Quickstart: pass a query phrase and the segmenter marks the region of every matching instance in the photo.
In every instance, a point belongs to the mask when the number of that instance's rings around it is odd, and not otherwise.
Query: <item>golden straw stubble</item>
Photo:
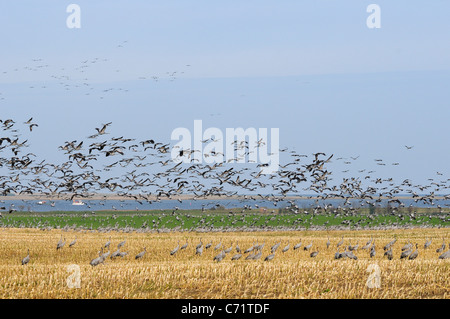
[[[267,298],[448,298],[450,289],[449,275],[450,260],[440,260],[435,250],[441,243],[443,237],[449,238],[449,229],[425,229],[362,231],[225,232],[221,233],[209,233],[177,232],[169,233],[77,232],[56,230],[46,231],[30,229],[0,229],[0,246],[3,256],[0,260],[0,298],[162,298],[166,299],[185,298],[228,298],[232,299]],[[360,243],[356,253],[358,260],[348,258],[335,260],[336,246],[344,235],[344,241],[340,253],[348,246]],[[418,244],[419,256],[414,260],[400,259],[401,249],[408,241]],[[99,256],[99,251],[111,236],[110,253],[104,262],[94,267],[90,265],[91,260]],[[256,260],[246,260],[244,251],[256,244],[265,244],[260,258]],[[396,236],[397,240],[393,247],[394,259],[390,260],[383,256],[383,247]],[[212,261],[222,250],[213,249],[221,241],[223,249],[234,247],[221,262]],[[376,256],[370,259],[369,250],[360,249],[373,236],[376,247]],[[77,242],[72,248],[67,244],[60,250],[55,249],[62,234],[68,244],[77,236]],[[126,240],[120,251],[129,253],[123,257],[110,258],[119,243]],[[265,257],[271,254],[270,247],[281,241],[273,259],[264,262]],[[169,254],[178,244],[182,245],[188,240],[188,248]],[[242,250],[240,260],[230,260],[236,253],[236,242]],[[195,254],[195,248],[201,239],[203,244],[203,254]],[[426,251],[423,246],[427,238],[433,238],[433,244]],[[30,249],[30,261],[24,266],[21,261],[27,254]],[[134,259],[143,250],[145,246],[147,251],[141,259]],[[313,241],[313,246],[308,252],[302,248]],[[293,250],[293,246],[302,240],[301,249]],[[315,250],[319,252],[316,257],[310,257],[310,253]],[[204,248],[208,242],[214,243],[209,249]],[[281,251],[289,243],[290,247],[285,253]],[[331,245],[327,248],[326,244],[329,236]]]

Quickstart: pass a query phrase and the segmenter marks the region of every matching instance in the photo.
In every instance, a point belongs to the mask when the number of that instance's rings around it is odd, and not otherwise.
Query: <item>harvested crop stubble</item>
[[[160,234],[111,232],[107,233],[63,231],[59,230],[43,231],[31,229],[0,229],[0,249],[3,255],[0,261],[0,298],[238,298],[444,298],[448,298],[450,290],[450,263],[448,259],[440,260],[435,250],[442,242],[442,237],[449,238],[449,229],[424,229],[365,231],[312,231],[232,233],[166,233]],[[204,250],[202,255],[195,255],[195,247],[201,239],[204,245],[212,241],[213,247],[221,241],[224,248],[235,247],[237,241],[242,251],[256,244],[264,244],[261,258],[257,260],[245,260],[246,253],[238,260],[232,262],[231,257],[237,252],[233,249],[221,262],[214,262],[213,258],[219,253],[212,248]],[[291,247],[301,239],[304,246],[313,241],[313,247],[319,250],[317,257],[311,259],[309,251],[290,249],[284,253],[277,249],[273,260],[264,261],[264,257],[270,254],[270,247],[281,241],[283,247],[290,241]],[[118,243],[127,240],[121,250],[129,252],[125,257],[107,258],[104,263],[94,267],[89,264],[111,236],[110,252],[116,251]],[[358,260],[346,259],[335,260],[336,245],[343,235],[345,239],[340,251],[351,242],[354,246],[359,240]],[[419,245],[419,257],[414,260],[400,259],[401,249],[408,240]],[[80,288],[68,288],[66,279],[74,273],[66,268],[72,264],[80,266]],[[375,265],[379,268],[380,288],[368,288],[366,283],[371,275],[370,265]],[[398,242],[393,246],[394,260],[389,260],[383,256],[383,246],[395,237]],[[369,250],[360,249],[373,236],[377,252],[374,258],[369,258]],[[65,246],[59,250],[55,248],[62,234],[68,243],[77,236],[77,243],[72,247]],[[180,243],[184,244],[187,239],[189,246],[171,256],[170,252]],[[423,245],[427,238],[434,238],[431,248],[424,250]],[[27,253],[30,248],[30,263],[22,266],[21,261]],[[143,258],[136,260],[135,255],[142,251],[145,246],[147,251]],[[326,244],[329,236],[331,244],[327,250]]]

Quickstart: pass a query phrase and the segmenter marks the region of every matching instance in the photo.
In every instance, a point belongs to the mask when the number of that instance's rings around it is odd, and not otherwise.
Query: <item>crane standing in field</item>
[[[298,242],[295,246],[294,244],[293,250],[296,250],[300,248],[302,244],[302,242],[300,238],[300,242]]]
[[[120,242],[117,247],[117,248],[121,248],[126,242],[126,240],[125,240],[121,242]]]
[[[450,249],[440,255],[439,258],[440,259],[449,259],[450,257]],[[450,248],[450,244],[449,242],[449,246]]]
[[[108,248],[110,246],[111,242],[111,236],[110,236],[108,241],[105,243],[104,248]]]
[[[119,256],[120,256],[120,248],[119,248],[114,252],[112,253],[110,258],[113,259]]]
[[[255,254],[252,259],[255,260],[259,260],[257,259],[261,258],[262,254],[262,250],[259,250],[258,253]]]
[[[240,253],[238,253],[234,255],[231,259],[232,260],[237,260],[241,258],[242,256],[242,254]]]
[[[230,253],[233,249],[232,243],[231,243],[229,248],[228,248],[223,251],[227,254]]]
[[[100,263],[104,263],[104,262],[109,254],[109,252],[107,253],[103,253],[103,248],[102,246],[98,252],[98,254],[99,256],[90,261],[90,265],[94,267],[95,266],[99,265]]]
[[[217,255],[213,258],[213,261],[215,261],[219,262],[223,260],[223,259],[226,255],[223,249],[222,248],[222,252]]]
[[[64,241],[62,240],[63,236],[61,234],[61,238],[57,244],[56,250],[57,248],[57,250],[62,249],[65,244],[66,241],[64,237]]]
[[[391,247],[392,246],[396,243],[397,239],[396,237],[395,239],[390,242],[384,246],[384,249],[385,251],[390,249]]]
[[[275,255],[275,253],[273,253],[265,257],[264,261],[269,261],[274,259]]]
[[[22,259],[22,265],[24,265],[28,264],[30,260],[29,249],[27,251],[27,255],[26,257]]]
[[[334,259],[338,259],[343,258],[343,254],[339,252],[339,247],[338,247],[336,252],[334,256]]]
[[[373,240],[373,237],[371,237],[362,248],[361,246],[361,249],[365,250],[370,248],[371,244]]]
[[[282,251],[284,253],[288,251],[290,247],[289,240],[287,246],[284,247]]]
[[[359,258],[352,252],[354,251],[350,250],[345,252],[347,258],[348,258],[356,260]]]
[[[180,242],[178,239],[178,244],[170,253],[170,255],[175,255],[178,251],[180,247],[179,241]]]
[[[197,243],[196,249],[198,249],[203,246],[202,238],[200,238],[200,241],[198,245]]]
[[[412,252],[412,250],[410,247],[409,249],[403,250],[400,256],[400,260],[401,259],[407,258]]]
[[[310,242],[312,243],[308,244],[310,245],[304,246],[304,250],[307,251],[309,251],[313,245],[313,241]]]
[[[254,247],[256,250],[261,250],[259,251],[263,250],[263,249],[265,245],[265,240],[263,243],[258,245]]]
[[[252,244],[254,245],[250,247],[245,250],[244,253],[249,253],[253,251],[255,246],[255,243]]]
[[[402,251],[404,251],[411,250],[413,246],[413,245],[408,239],[408,243],[406,244],[402,247]]]
[[[437,253],[440,253],[444,251],[446,246],[444,237],[443,240],[443,242],[441,246],[442,247],[440,247],[437,249],[436,250]]]
[[[236,242],[236,244],[235,248],[237,253],[240,254],[241,252],[241,250],[238,244],[238,242]]]
[[[310,257],[312,258],[316,257],[319,253],[319,250],[318,249],[310,253]]]
[[[77,240],[77,236],[75,236],[75,238],[69,245],[69,247],[72,247],[76,244]]]
[[[101,255],[102,260],[103,258],[103,261],[107,259],[106,258],[110,255],[110,251],[108,249],[108,251],[102,254]],[[102,250],[103,252],[103,249]]]
[[[343,237],[345,236],[342,236],[341,240],[337,243],[337,247],[340,247],[344,242]]]
[[[182,247],[181,245],[180,250],[183,250],[187,248],[188,246],[188,241],[186,238],[186,242]]]
[[[201,256],[203,252],[203,245],[197,245],[196,249],[196,253],[194,254],[199,255]]]
[[[352,246],[350,243],[348,246],[349,251],[356,251],[359,247],[359,240],[356,245]]]
[[[145,255],[146,251],[146,247],[144,247],[143,251],[136,255],[135,258],[136,259],[140,259]]]
[[[249,260],[253,259],[254,255],[255,257],[256,251],[251,251],[251,252],[250,254],[246,256],[245,260]]]
[[[370,249],[370,258],[371,258],[375,257],[376,253],[376,249],[374,241]]]
[[[388,259],[391,260],[393,259],[393,255],[392,248],[390,248],[390,249],[384,252],[384,256],[387,256]]]
[[[271,247],[271,253],[275,253],[278,248],[281,244],[281,241],[275,244]]]
[[[103,262],[104,261],[101,255],[102,249],[98,252],[99,254],[99,256],[95,258],[92,261],[91,259],[90,265],[92,266],[96,266]]]
[[[220,241],[214,248],[214,250],[219,250],[221,248],[222,244],[222,240],[220,240]]]
[[[410,254],[408,259],[411,260],[413,260],[417,258],[418,254],[418,245],[416,242],[416,250]]]
[[[432,242],[432,239],[430,239],[426,241],[424,245],[424,249],[425,249],[429,248]]]

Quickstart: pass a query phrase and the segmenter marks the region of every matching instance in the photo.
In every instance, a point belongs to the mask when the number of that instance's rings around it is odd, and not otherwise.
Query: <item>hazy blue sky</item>
[[[400,180],[408,178],[419,183],[429,178],[448,178],[450,156],[448,123],[450,116],[450,32],[450,1],[363,1],[359,0],[271,1],[58,1],[43,0],[39,1],[3,1],[0,5],[0,38],[2,42],[0,57],[0,117],[24,121],[33,116],[39,126],[29,140],[50,157],[65,140],[84,139],[102,123],[113,122],[111,133],[116,136],[170,140],[171,131],[180,126],[192,129],[194,119],[202,119],[204,127],[280,128],[280,145],[304,154],[321,151],[339,157],[360,156],[351,167],[339,167],[336,171],[350,169],[351,173],[363,168],[376,169],[380,176],[392,176]],[[81,29],[68,29],[66,7],[72,2],[81,6]],[[366,25],[367,5],[377,3],[381,9],[381,29],[369,29]],[[383,158],[388,165],[377,167],[374,158]],[[404,145],[414,145],[413,149],[407,150]],[[438,170],[445,176],[436,176]]]

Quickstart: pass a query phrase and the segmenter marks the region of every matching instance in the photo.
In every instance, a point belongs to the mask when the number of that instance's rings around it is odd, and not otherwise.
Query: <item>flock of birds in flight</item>
[[[319,199],[334,198],[343,198],[344,206],[350,204],[350,199],[357,199],[364,203],[379,203],[385,196],[392,203],[402,207],[402,202],[394,196],[405,186],[414,186],[408,181],[404,181],[401,186],[393,186],[385,191],[377,189],[373,185],[364,189],[359,178],[344,178],[340,186],[329,186],[329,177],[333,174],[325,167],[334,157],[323,153],[315,153],[311,162],[302,163],[307,156],[292,151],[288,153],[292,160],[281,167],[277,173],[267,176],[262,175],[255,164],[256,169],[228,167],[225,163],[206,165],[199,163],[180,163],[174,164],[169,156],[170,152],[170,143],[158,142],[152,139],[137,141],[131,138],[117,137],[102,141],[97,140],[108,134],[108,128],[112,123],[103,124],[96,129],[96,133],[87,137],[91,142],[72,140],[59,147],[69,159],[62,164],[55,164],[36,159],[36,155],[30,152],[25,152],[28,140],[23,140],[14,120],[10,119],[0,120],[0,124],[5,136],[0,137],[0,168],[9,170],[9,174],[0,177],[0,187],[2,195],[19,194],[43,194],[69,199],[87,197],[98,192],[107,190],[125,198],[133,199],[138,202],[146,201],[150,202],[185,194],[193,194],[194,199],[206,198],[211,195],[229,197],[235,196],[247,191],[260,190],[266,188],[271,189],[271,195],[242,195],[247,199],[263,199],[278,202],[297,192],[297,185],[310,182],[308,189],[316,192]],[[264,243],[255,245],[243,251],[238,246],[221,249],[220,253],[214,256],[214,261],[220,262],[235,249],[236,251],[231,260],[238,260],[246,254],[245,260],[254,260],[262,257]],[[109,248],[111,242],[107,242],[91,262],[92,267],[104,263],[107,258],[125,257],[128,253],[120,250],[125,242],[120,243],[115,252],[104,252],[104,248]],[[346,258],[357,259],[358,244],[345,246],[343,253],[338,250],[343,243],[343,238],[337,245],[336,259]],[[400,258],[416,259],[418,254],[418,244],[407,243],[402,249]],[[410,190],[414,200],[434,205],[435,195],[433,191],[426,195],[420,195]],[[120,178],[114,171],[114,177],[102,177],[101,173],[112,171],[116,166],[126,170],[130,165],[133,169]],[[271,247],[270,252],[263,260],[268,261],[274,259],[281,241]],[[371,240],[361,250],[368,250],[371,258],[376,255],[375,243]],[[195,254],[200,255],[212,246],[212,242],[204,246],[201,241],[195,248]],[[389,259],[393,258],[392,247],[396,239],[384,247],[384,255]],[[31,118],[23,123],[31,134],[38,125]],[[101,159],[113,159],[98,170],[93,165]],[[444,259],[449,258],[449,251],[444,252],[445,242],[436,252],[443,252],[438,258]],[[178,245],[170,254],[174,255],[187,248],[188,242],[182,246]],[[251,150],[246,143],[236,146],[236,151],[242,146],[248,155]],[[449,187],[445,181],[440,184],[435,183],[441,191]],[[57,250],[63,249],[65,242],[61,239],[57,246]],[[27,255],[21,263],[26,265],[30,260],[29,250]],[[134,259],[142,259],[146,252],[145,248]],[[320,254],[317,248],[309,254],[312,258]],[[308,251],[314,246],[312,242],[302,248]],[[283,254],[291,248],[289,244],[282,249]],[[294,246],[293,251],[301,248],[301,242]],[[152,173],[148,166],[156,166],[156,170]],[[376,184],[384,182],[376,178],[372,181]],[[417,186],[422,192],[429,187]],[[429,247],[431,241],[425,244],[424,249]],[[75,246],[76,240],[68,246]],[[221,242],[215,249],[220,250]],[[444,199],[450,199],[449,195],[445,195]],[[280,152],[289,152],[286,148]],[[9,151],[10,157],[5,156]],[[15,212],[10,208],[9,213]]]
[[[119,44],[114,48],[110,57],[103,57],[87,58],[79,61],[72,67],[52,65],[48,63],[42,58],[33,58],[28,65],[13,67],[0,72],[0,76],[14,79],[17,78],[26,77],[28,83],[31,79],[36,79],[35,83],[28,85],[27,89],[31,92],[39,90],[45,91],[56,85],[55,87],[71,93],[80,95],[90,99],[95,99],[98,101],[116,97],[119,94],[126,94],[130,92],[130,88],[126,85],[116,86],[98,84],[97,73],[103,74],[110,79],[119,77],[119,79],[126,78],[130,80],[143,81],[151,81],[154,83],[167,81],[173,82],[187,73],[191,65],[187,64],[180,65],[177,70],[163,71],[150,74],[140,69],[140,75],[127,75],[127,70],[122,69],[112,64],[117,57],[116,55],[120,56],[120,50],[124,50],[129,41],[125,40]],[[6,89],[4,92],[0,91],[0,103],[7,102],[11,95]],[[109,74],[104,74],[106,68],[109,70]],[[38,84],[43,80],[45,84]]]
[[[335,198],[344,199],[344,206],[350,206],[350,200],[357,199],[364,205],[381,205],[382,199],[386,197],[391,205],[400,207],[404,204],[396,197],[403,193],[408,194],[417,202],[435,206],[436,194],[448,193],[450,179],[441,179],[442,173],[436,172],[440,179],[430,178],[428,185],[415,185],[408,178],[399,183],[394,183],[393,179],[376,177],[375,170],[360,169],[357,177],[344,178],[341,182],[333,182],[333,172],[326,166],[333,161],[348,166],[358,160],[359,156],[347,158],[330,156],[320,152],[310,155],[301,154],[286,148],[280,150],[280,154],[286,158],[286,163],[281,165],[276,173],[269,176],[261,175],[259,164],[235,166],[228,162],[206,165],[193,161],[189,164],[174,164],[171,158],[171,143],[151,139],[141,140],[120,136],[107,139],[110,122],[103,124],[84,140],[70,140],[58,147],[68,159],[59,164],[37,159],[34,153],[23,154],[28,146],[28,139],[22,139],[16,122],[12,119],[0,119],[0,125],[5,135],[0,137],[0,154],[10,155],[0,157],[0,171],[5,167],[10,174],[0,174],[0,195],[19,194],[42,194],[65,199],[89,197],[89,193],[107,192],[142,203],[189,194],[195,199],[211,196],[231,197],[246,194],[248,199],[268,200],[275,204],[288,196],[312,193],[320,200]],[[86,96],[98,90],[102,98],[112,91],[129,91],[124,88],[95,89],[93,79],[95,68],[114,61],[112,57],[81,59],[72,69],[64,67],[58,69],[39,58],[32,59],[29,65],[2,71],[3,76],[14,77],[16,73],[27,72],[27,79],[35,74],[57,80],[65,90],[86,89]],[[174,80],[185,73],[185,68],[177,71],[168,71],[160,75],[141,75],[135,79],[158,81],[164,79]],[[235,152],[244,151],[245,157],[256,151],[248,142],[233,142]],[[22,123],[30,134],[40,126],[31,118]],[[128,39],[116,44],[112,54],[119,54],[129,43]],[[198,150],[179,150],[181,156],[186,155],[190,156]],[[378,157],[374,161],[378,167],[389,165]],[[107,64],[107,69],[120,73],[119,69]],[[220,155],[213,151],[203,156],[214,157]],[[405,144],[405,150],[412,150],[414,146]],[[257,147],[264,145],[265,141],[259,140]],[[445,194],[442,199],[449,200],[450,194]],[[73,71],[78,72],[76,77],[69,76]],[[5,95],[0,92],[0,99],[5,99]],[[211,140],[205,140],[201,143],[208,144]],[[183,64],[186,69],[191,64]],[[54,69],[54,74],[48,74]],[[390,165],[400,165],[396,162]]]
[[[24,125],[28,135],[40,127],[30,118],[26,121],[18,122],[12,119],[0,119],[0,173],[0,196],[37,194],[64,199],[87,198],[100,193],[112,193],[125,199],[131,199],[140,204],[175,198],[182,202],[180,195],[188,195],[195,200],[216,196],[220,198],[230,198],[236,196],[244,199],[269,201],[275,205],[291,196],[313,193],[317,200],[342,199],[344,213],[351,214],[358,211],[353,205],[355,199],[362,205],[382,205],[383,199],[394,207],[403,207],[404,203],[398,198],[398,194],[408,194],[416,201],[435,207],[442,212],[443,208],[435,203],[437,199],[450,200],[448,192],[450,179],[443,179],[441,172],[436,172],[437,178],[430,178],[428,185],[415,185],[408,178],[397,184],[390,178],[375,177],[374,170],[360,169],[361,176],[344,178],[339,182],[333,182],[333,172],[327,167],[333,161],[349,165],[358,160],[359,156],[347,158],[337,157],[320,152],[309,155],[301,154],[286,148],[278,150],[287,160],[275,174],[262,175],[258,163],[236,166],[225,162],[208,165],[196,162],[175,164],[171,158],[171,143],[152,139],[138,140],[122,136],[107,138],[111,122],[100,125],[86,140],[71,140],[58,147],[67,159],[61,163],[52,163],[27,150],[30,144],[17,125]],[[59,74],[50,75],[66,90],[82,89],[86,97],[96,92],[101,100],[111,91],[129,92],[127,88],[95,88],[88,80],[89,69],[93,66],[108,63],[109,59],[96,58],[83,60],[75,69],[81,75],[87,75],[81,80],[76,80],[63,73],[70,70],[61,69]],[[243,251],[236,245],[236,254],[230,259],[237,260],[247,253],[246,259],[261,259],[264,244],[260,244]],[[137,80],[152,80],[157,82],[163,78],[173,81],[185,71],[169,71],[163,75],[141,76]],[[36,73],[51,68],[41,59],[33,59],[33,65],[24,67],[24,71]],[[340,241],[335,258],[357,258],[354,254],[358,247],[347,245],[343,252],[339,252]],[[248,142],[233,142],[235,152],[243,150],[246,156],[256,151]],[[94,266],[104,262],[111,252],[102,252],[110,246],[108,242],[90,264]],[[418,253],[410,243],[402,252],[401,258],[415,259]],[[233,250],[231,246],[214,257],[215,262],[223,260]],[[269,261],[275,258],[275,253],[281,243],[277,242],[264,260]],[[109,258],[125,257],[127,253],[121,252],[122,242]],[[200,255],[212,245],[200,243],[194,252]],[[317,209],[337,213],[342,210],[331,205],[326,205]],[[375,253],[375,244],[369,241],[362,249],[367,249],[372,257]],[[392,259],[391,247],[395,241],[384,247],[387,258]],[[196,150],[179,150],[179,156],[191,156]],[[187,243],[174,249],[170,255],[175,255],[187,247]],[[0,207],[0,211],[15,213],[15,207]],[[381,159],[374,159],[377,166],[384,166],[388,164]],[[291,210],[299,214],[302,210],[292,202]],[[2,73],[7,76],[20,70],[16,68]],[[134,257],[139,260],[146,253],[145,249]],[[126,45],[126,40],[116,46],[119,50]],[[57,246],[58,250],[63,248],[65,241],[60,241]],[[319,250],[311,251],[311,257],[318,256]],[[0,92],[0,102],[6,99],[6,95]],[[26,264],[30,261],[29,254],[21,263]],[[448,258],[449,252],[442,253],[441,258]],[[218,156],[214,151],[204,156]],[[413,146],[405,145],[406,150],[412,150]],[[303,249],[312,249],[312,243]],[[301,242],[292,248],[299,249]],[[288,244],[281,252],[289,250]],[[266,142],[260,140],[257,147]],[[29,90],[38,88],[30,85]]]
[[[262,174],[260,167],[265,164],[250,163],[238,166],[228,162],[209,164],[200,163],[193,160],[189,163],[175,163],[172,159],[171,144],[150,139],[140,141],[122,136],[106,139],[110,122],[96,128],[96,133],[88,136],[88,141],[82,140],[67,141],[58,148],[68,160],[58,164],[39,159],[33,152],[26,152],[28,139],[23,139],[15,121],[11,119],[0,120],[0,125],[4,134],[0,139],[0,169],[9,173],[0,175],[0,196],[37,194],[62,199],[89,198],[96,194],[107,193],[134,200],[140,204],[175,198],[182,202],[181,196],[191,196],[193,200],[215,196],[227,198],[239,195],[242,199],[271,201],[274,205],[291,196],[300,196],[306,192],[314,193],[317,200],[342,199],[344,208],[354,209],[351,201],[357,200],[362,205],[376,205],[381,206],[384,199],[393,207],[403,207],[404,203],[398,198],[398,194],[408,194],[414,201],[436,207],[440,212],[444,208],[434,202],[438,199],[442,199],[445,207],[449,205],[450,194],[445,194],[450,187],[450,179],[442,180],[430,179],[430,185],[414,185],[408,178],[398,185],[390,178],[384,179],[374,176],[372,171],[367,172],[361,171],[366,176],[343,178],[341,182],[332,184],[333,172],[326,166],[333,160],[338,161],[342,159],[320,152],[314,153],[312,157],[286,149],[280,149],[280,153],[288,156],[288,162],[280,165],[279,170],[273,174],[267,175]],[[233,141],[235,152],[244,150],[246,156],[255,151],[247,141],[241,142]],[[31,118],[23,123],[31,134],[39,125]],[[177,150],[179,156],[192,155],[196,150]],[[255,148],[266,142],[259,140]],[[378,164],[382,164],[382,159],[376,159]],[[209,156],[216,156],[213,150]],[[9,209],[10,214],[15,209]]]

